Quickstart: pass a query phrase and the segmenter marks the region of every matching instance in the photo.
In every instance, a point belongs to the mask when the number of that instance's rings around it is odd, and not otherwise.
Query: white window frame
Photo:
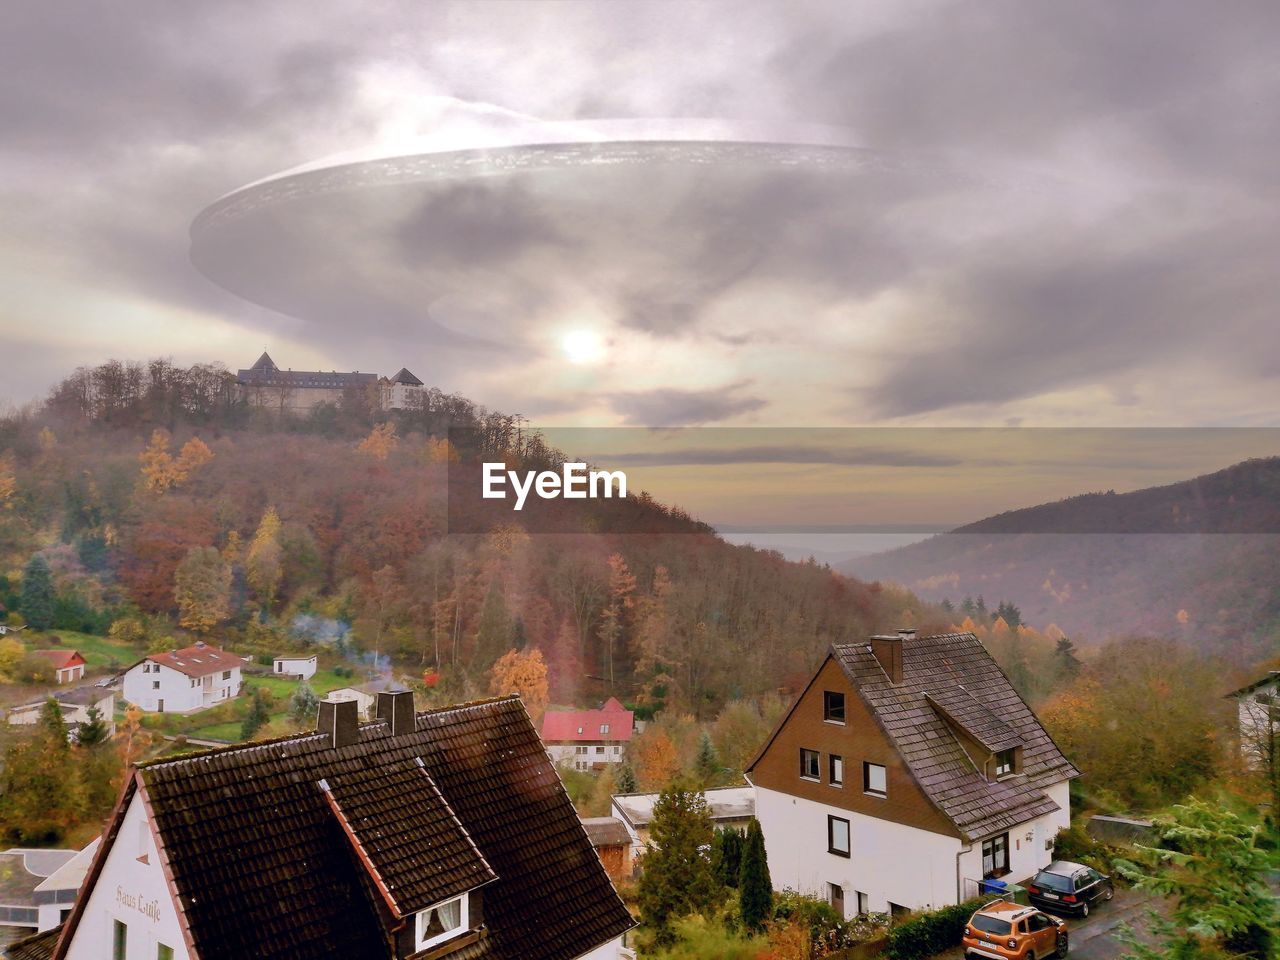
[[[881,799],[887,798],[887,766],[864,760],[863,770],[864,794]],[[883,785],[883,789],[876,790],[873,785],[873,771],[879,771],[879,777]]]
[[[469,906],[469,894],[465,893],[434,904],[416,914],[414,932],[416,946],[414,951],[419,951],[453,938],[466,931],[470,927]],[[460,921],[458,926],[429,938],[424,938],[424,929],[429,920],[430,912],[454,901],[460,901],[460,908],[459,913]]]

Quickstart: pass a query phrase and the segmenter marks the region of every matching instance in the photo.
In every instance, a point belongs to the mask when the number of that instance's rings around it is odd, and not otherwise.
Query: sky
[[[405,365],[427,382],[545,425],[753,427],[905,426],[1278,426],[1280,246],[1280,6],[1270,2],[1028,3],[1023,0],[893,0],[849,3],[317,2],[190,4],[141,1],[124,7],[103,2],[11,5],[0,34],[0,403],[25,404],[78,364],[158,355],[246,367],[266,348],[282,367],[393,372]],[[246,261],[270,263],[276,285],[248,299],[193,267],[189,229],[202,209],[249,183],[341,153],[475,150],[569,125],[609,143],[658,121],[765,143],[836,142],[855,148],[856,170],[831,173],[802,159],[789,170],[720,158],[698,169],[659,161],[454,179],[405,189],[317,199],[260,218],[241,251]]]

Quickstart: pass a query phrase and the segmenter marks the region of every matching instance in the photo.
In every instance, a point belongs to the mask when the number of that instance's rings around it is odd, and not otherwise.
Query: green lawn
[[[330,669],[320,669],[307,682],[321,699],[332,690],[365,682],[363,678],[339,676]],[[245,675],[245,687],[260,686],[271,691],[278,699],[290,697],[297,688],[300,681],[268,675]]]
[[[71,631],[59,630],[50,632],[61,638],[62,644],[57,648],[47,643],[48,634],[39,634],[26,631],[15,635],[30,649],[65,649],[78,651],[85,659],[89,671],[106,668],[114,661],[123,667],[138,661],[143,656],[131,645],[107,638]]]

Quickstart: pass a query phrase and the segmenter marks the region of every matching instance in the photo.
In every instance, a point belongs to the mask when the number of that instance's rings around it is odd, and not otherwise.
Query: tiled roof
[[[957,685],[948,689],[932,690],[926,695],[930,704],[940,711],[944,720],[954,723],[991,752],[998,752],[1014,748],[1022,742],[1020,734],[989,709],[962,685]]]
[[[142,765],[136,776],[137,789],[151,811],[159,845],[193,944],[202,960],[310,960],[317,957],[385,960],[389,955],[386,909],[319,783],[327,780],[346,816],[375,850],[369,857],[420,898],[431,883],[447,888],[451,878],[427,874],[418,889],[379,832],[391,831],[395,808],[375,803],[366,793],[381,777],[391,795],[400,796],[401,825],[414,835],[412,857],[436,839],[470,882],[483,876],[455,830],[438,833],[443,809],[425,788],[412,803],[405,795],[402,774],[427,772],[476,850],[498,878],[483,887],[484,936],[454,956],[458,959],[570,960],[621,934],[634,924],[612,886],[519,699],[510,697],[417,714],[414,731],[392,738],[386,720],[360,725],[358,742],[335,749],[325,734],[310,734],[192,754]],[[119,811],[103,845],[118,831]]]
[[[8,947],[5,956],[10,960],[51,960],[58,938],[62,931],[62,924],[50,929],[13,942]]]
[[[363,757],[346,760],[322,782],[337,813],[356,846],[357,855],[366,858],[395,915],[403,917],[494,880],[494,874],[424,768],[414,761],[394,767],[379,763],[370,765]]]
[[[251,368],[238,370],[236,379],[248,386],[283,386],[293,388],[319,388],[342,389],[362,386],[377,382],[377,375],[372,373],[325,371],[305,371],[281,370],[273,364],[260,366],[265,358],[270,364],[270,358],[265,355]]]
[[[583,826],[593,847],[624,845],[631,843],[631,838],[623,822],[614,817],[583,818]]]
[[[423,385],[423,382],[405,368],[400,368],[402,369],[389,380],[393,383],[399,383],[408,385],[419,386]]]
[[[893,685],[866,643],[835,645],[831,651],[897,748],[912,775],[932,802],[969,840],[989,836],[1059,808],[1044,792],[1046,786],[1078,775],[974,634],[948,634],[903,638],[903,682]],[[950,712],[978,740],[1008,743],[1012,736],[1023,748],[1019,774],[993,783],[980,774],[931,700]]]
[[[542,728],[542,738],[544,742],[628,742],[633,738],[633,712],[627,710],[616,698],[610,697],[599,710],[563,711],[549,711],[544,714]],[[601,727],[608,725],[608,732],[601,732]]]
[[[34,650],[33,654],[46,660],[56,669],[61,669],[75,664],[84,663],[83,659],[77,651],[73,650]]]
[[[1265,676],[1253,682],[1230,693],[1225,695],[1225,698],[1236,698],[1250,693],[1258,689],[1271,684],[1280,684],[1280,670],[1272,670]]]
[[[197,678],[235,668],[242,668],[246,663],[241,657],[204,643],[198,643],[191,646],[170,652],[151,654],[145,659],[160,663],[193,678]]]

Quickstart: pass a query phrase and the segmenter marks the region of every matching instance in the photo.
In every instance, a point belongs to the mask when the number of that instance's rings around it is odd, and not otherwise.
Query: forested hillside
[[[256,651],[292,645],[325,644],[355,659],[390,656],[401,669],[439,671],[441,685],[461,696],[483,691],[491,664],[511,648],[539,647],[549,663],[553,698],[559,701],[591,700],[608,687],[638,704],[677,706],[705,717],[729,699],[795,685],[828,644],[921,616],[914,599],[766,552],[728,545],[685,515],[637,494],[615,509],[645,512],[657,534],[528,535],[513,523],[480,535],[446,535],[446,475],[451,464],[477,451],[456,451],[444,438],[448,426],[474,427],[486,454],[534,465],[557,458],[511,416],[490,413],[461,398],[431,392],[423,410],[383,414],[358,394],[299,418],[238,403],[220,368],[112,364],[78,372],[61,385],[44,408],[9,417],[1,426],[0,603],[19,621],[24,575],[34,561],[49,567],[53,592],[48,627],[146,638],[141,643],[172,644],[174,631]]]
[[[1180,638],[1243,666],[1274,652],[1280,622],[1280,459],[1251,460],[1195,480],[1123,494],[1095,493],[997,516],[898,550],[850,561],[841,568],[854,575],[897,582],[929,601],[1004,598],[1017,604],[1028,622],[1056,625],[1079,642],[1138,633]]]

